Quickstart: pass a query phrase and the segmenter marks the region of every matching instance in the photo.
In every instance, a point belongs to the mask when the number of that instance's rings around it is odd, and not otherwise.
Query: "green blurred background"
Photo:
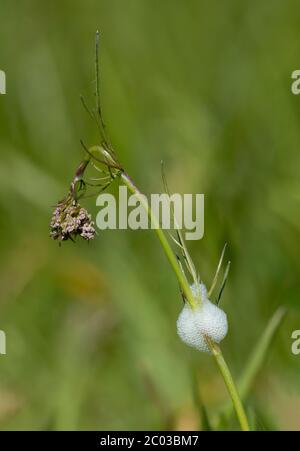
[[[65,243],[60,247],[49,238],[49,222],[53,204],[63,197],[82,154],[80,138],[89,146],[98,142],[97,131],[79,101],[80,93],[92,104],[94,88],[94,32],[101,30],[101,82],[103,109],[111,138],[123,164],[146,194],[162,191],[159,160],[164,159],[171,189],[183,193],[205,193],[205,235],[201,241],[189,242],[190,250],[205,283],[210,284],[225,240],[232,266],[222,304],[229,316],[230,330],[222,348],[235,376],[241,375],[250,353],[277,307],[284,303],[289,311],[251,388],[246,404],[259,429],[300,429],[300,357],[291,353],[291,332],[300,328],[299,280],[300,270],[300,184],[299,180],[300,98],[291,94],[291,72],[300,68],[300,4],[291,0],[284,1],[148,0],[22,1],[0,0],[0,68],[7,73],[7,94],[0,96],[0,246],[0,328],[7,333],[7,354],[0,356],[0,429],[187,429],[204,428],[195,392],[212,414],[228,397],[212,358],[185,347],[176,336],[176,319],[182,304],[176,280],[152,231],[102,231],[93,243]],[[97,211],[94,198],[83,204],[95,215]],[[234,419],[225,428],[237,428]]]

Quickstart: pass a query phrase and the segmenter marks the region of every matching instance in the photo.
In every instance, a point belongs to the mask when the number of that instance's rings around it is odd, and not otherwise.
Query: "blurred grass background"
[[[177,284],[153,232],[103,231],[94,243],[66,243],[61,247],[50,240],[48,226],[53,204],[63,197],[82,153],[80,138],[90,146],[98,141],[97,131],[79,102],[80,93],[93,103],[94,81],[94,32],[101,29],[101,82],[104,117],[119,157],[145,194],[161,192],[160,160],[164,158],[171,190],[184,193],[205,193],[205,237],[200,241],[188,243],[203,280],[210,284],[224,242],[228,241],[232,269],[222,302],[230,320],[230,332],[222,347],[235,376],[239,375],[275,308],[284,303],[288,308],[287,318],[279,331],[247,400],[247,407],[258,428],[300,429],[300,357],[291,354],[291,332],[300,328],[299,279],[300,272],[299,201],[300,98],[291,94],[291,72],[300,68],[299,4],[291,0],[284,1],[221,2],[214,0],[70,0],[46,2],[1,0],[0,31],[0,68],[7,73],[7,94],[0,97],[0,256],[0,327],[7,335],[7,356],[0,356],[0,429],[190,429],[203,427],[194,396],[194,379],[191,373],[196,373],[196,391],[211,413],[228,398],[211,358],[188,349],[177,339],[175,322],[182,303]],[[92,198],[84,204],[96,215],[95,202]],[[236,427],[234,422],[225,427]]]

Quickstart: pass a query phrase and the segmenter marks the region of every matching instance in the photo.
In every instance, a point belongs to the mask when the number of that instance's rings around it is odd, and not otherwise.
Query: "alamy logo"
[[[6,94],[6,75],[4,71],[0,70],[0,94]]]
[[[6,353],[6,335],[4,331],[2,330],[0,330],[0,355],[5,355]]]
[[[292,82],[291,86],[291,90],[294,95],[298,95],[300,92],[300,70],[294,70],[291,75],[291,78],[295,80],[295,81]]]
[[[125,229],[129,228],[133,230],[142,229],[154,229],[161,228],[166,230],[175,229],[185,229],[185,238],[188,240],[198,240],[202,238],[204,234],[204,194],[184,194],[183,196],[177,193],[170,195],[165,193],[161,194],[151,194],[149,201],[146,196],[141,194],[137,195],[133,194],[129,196],[127,187],[120,185],[119,190],[118,202],[113,194],[106,193],[102,193],[97,197],[96,204],[100,209],[96,217],[96,224],[100,230],[111,229]],[[151,221],[149,214],[150,208],[154,214]]]
[[[292,353],[295,355],[299,355],[300,353],[300,330],[294,330],[292,333],[291,337],[293,341],[291,348]]]

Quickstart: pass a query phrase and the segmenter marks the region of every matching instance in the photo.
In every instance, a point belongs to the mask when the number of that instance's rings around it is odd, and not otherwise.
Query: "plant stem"
[[[146,198],[139,190],[134,183],[131,178],[126,172],[121,172],[121,179],[130,191],[132,193],[137,197],[145,209],[151,221],[151,223],[158,237],[172,268],[174,271],[186,298],[192,308],[195,308],[196,303],[187,280],[181,270],[170,244],[161,228],[158,220],[153,213]],[[229,393],[234,408],[242,430],[246,432],[250,430],[247,418],[241,401],[229,369],[226,363],[219,346],[207,337],[206,336],[207,343],[215,359]]]
[[[222,354],[220,347],[215,343],[207,337],[206,338],[207,343],[215,359],[223,378],[231,398],[232,402],[234,408],[242,430],[245,431],[249,431],[250,429],[247,417],[239,395],[231,374],[227,364]]]
[[[248,395],[250,391],[258,373],[263,365],[275,335],[283,321],[287,311],[284,306],[280,306],[275,312],[271,318],[258,342],[250,355],[249,360],[244,369],[242,374],[237,381],[237,386],[241,400],[244,401]],[[229,419],[232,413],[232,404],[227,404],[222,412],[221,417],[227,420]]]
[[[158,220],[153,213],[145,197],[139,190],[134,183],[128,174],[122,171],[121,177],[124,183],[127,187],[139,200],[145,209],[151,221],[152,226],[156,233],[159,239],[167,257],[174,271],[182,289],[187,300],[192,308],[195,308],[196,304],[189,285],[179,265],[172,249],[163,231],[160,227],[159,221]]]

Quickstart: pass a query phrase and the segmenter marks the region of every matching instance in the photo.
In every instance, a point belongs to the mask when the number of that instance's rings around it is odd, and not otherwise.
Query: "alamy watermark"
[[[4,331],[2,330],[0,330],[0,355],[5,355],[6,353],[6,335]]]
[[[6,75],[4,71],[0,70],[0,94],[6,94]]]
[[[292,333],[291,338],[293,341],[291,346],[291,350],[294,355],[299,355],[300,353],[300,330],[294,330]]]
[[[6,335],[4,331],[2,330],[0,330],[0,355],[5,355],[6,353]],[[4,71],[0,70],[0,94],[6,94],[6,75]]]
[[[161,194],[151,194],[149,201],[146,196],[141,194],[137,195],[134,194],[128,195],[128,190],[126,186],[120,186],[119,191],[118,202],[113,194],[107,193],[103,193],[99,194],[96,200],[96,205],[101,208],[96,217],[96,222],[97,226],[100,230],[111,229],[125,229],[129,228],[133,230],[142,229],[156,229],[159,227],[166,230],[175,229],[185,229],[185,238],[188,240],[198,240],[202,238],[204,234],[204,194],[182,194],[175,193],[171,195],[165,193]],[[149,217],[147,212],[151,208],[155,221]]]
[[[294,70],[291,75],[291,78],[294,80],[291,85],[291,90],[294,95],[298,95],[300,92],[300,70]]]

